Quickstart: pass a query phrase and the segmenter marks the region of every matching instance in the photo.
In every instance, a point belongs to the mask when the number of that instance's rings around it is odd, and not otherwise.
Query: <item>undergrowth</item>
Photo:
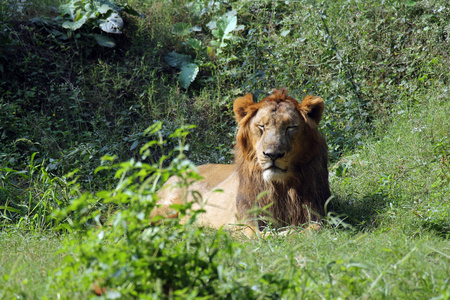
[[[197,162],[203,162],[206,155],[210,162],[229,162],[232,158],[229,150],[235,127],[230,110],[231,104],[236,97],[252,91],[258,100],[274,88],[285,87],[299,100],[310,92],[320,96],[326,101],[326,113],[320,129],[328,139],[331,160],[337,161],[341,154],[358,147],[364,137],[375,133],[373,120],[385,117],[388,111],[404,102],[414,105],[418,100],[416,94],[437,84],[448,84],[448,34],[449,8],[437,1],[394,1],[382,6],[378,1],[353,2],[275,1],[170,1],[130,2],[122,5],[125,9],[115,8],[124,22],[121,33],[107,33],[91,25],[92,19],[75,29],[66,25],[67,9],[61,5],[61,15],[55,18],[56,6],[35,3],[42,8],[36,11],[31,0],[24,8],[28,21],[5,14],[1,26],[0,66],[3,70],[0,81],[1,97],[1,120],[2,164],[16,169],[24,168],[31,153],[38,151],[36,161],[55,160],[54,167],[59,175],[69,172],[74,162],[84,164],[84,179],[87,183],[99,159],[105,154],[118,155],[122,160],[137,154],[138,146],[143,144],[142,133],[153,121],[163,120],[171,130],[182,124],[199,125],[192,136],[192,158]],[[194,63],[199,69],[186,91],[178,82],[179,69]],[[100,33],[107,38],[114,38],[115,48],[103,47],[91,37]],[[177,60],[167,61],[170,52],[179,55]],[[1,5],[4,11],[14,11],[8,3]],[[104,23],[104,15],[99,15],[99,25]]]
[[[450,234],[450,171],[448,159],[450,144],[448,129],[449,121],[448,115],[450,110],[448,89],[442,88],[439,92],[418,94],[418,104],[412,107],[407,104],[390,111],[396,118],[388,127],[380,126],[384,130],[377,132],[377,138],[367,143],[351,155],[345,157],[333,166],[331,175],[336,187],[335,192],[345,197],[339,201],[343,207],[339,210],[347,212],[349,218],[359,226],[391,229],[397,218],[405,218],[405,228],[410,234],[419,233],[424,229],[430,229],[443,236],[448,238]]]

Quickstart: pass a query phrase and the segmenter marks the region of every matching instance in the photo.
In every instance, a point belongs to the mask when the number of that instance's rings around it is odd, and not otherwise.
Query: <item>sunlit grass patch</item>
[[[17,230],[2,231],[0,234],[0,274],[0,298],[5,299],[10,299],[14,298],[21,299],[25,298],[30,299],[35,299],[42,298],[46,293],[48,285],[48,279],[51,274],[53,269],[59,266],[65,255],[60,253],[63,237],[58,236],[53,233],[47,232],[34,233],[33,231]]]

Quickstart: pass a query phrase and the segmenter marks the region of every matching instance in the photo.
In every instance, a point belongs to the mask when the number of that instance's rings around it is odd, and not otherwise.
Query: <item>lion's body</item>
[[[321,98],[308,96],[300,103],[286,95],[286,91],[282,89],[275,92],[258,103],[254,103],[251,95],[239,98],[234,103],[234,111],[239,128],[236,138],[235,165],[225,165],[211,164],[199,166],[198,171],[204,179],[190,186],[190,190],[199,192],[206,203],[195,203],[194,209],[202,206],[207,211],[201,215],[200,223],[217,227],[238,222],[246,222],[252,227],[261,228],[267,224],[261,219],[264,214],[254,208],[265,209],[265,214],[269,216],[269,222],[278,227],[293,225],[297,226],[310,221],[319,221],[324,211],[324,204],[330,196],[327,165],[327,146],[317,127],[323,112],[323,102]],[[185,190],[165,188],[160,194],[160,207],[154,214],[170,215],[170,204],[182,203],[183,199],[193,201],[192,196],[184,197]],[[176,182],[177,178],[173,177],[166,183],[167,187]],[[222,194],[213,190],[223,190]],[[266,191],[265,195],[257,196]],[[257,224],[252,220],[258,220]]]
[[[205,164],[197,167],[198,172],[205,179],[192,183],[189,187],[189,191],[195,191],[200,193],[202,197],[202,203],[194,202],[192,209],[196,210],[203,207],[206,211],[206,213],[199,215],[198,222],[203,225],[218,227],[229,224],[235,224],[237,220],[236,217],[236,206],[235,201],[238,187],[237,180],[236,165],[216,164]],[[192,193],[179,188],[173,187],[179,179],[173,175],[165,184],[159,195],[161,207],[153,213],[173,217],[177,216],[170,214],[172,210],[169,206],[173,204],[182,204],[185,198],[188,201],[194,201]]]

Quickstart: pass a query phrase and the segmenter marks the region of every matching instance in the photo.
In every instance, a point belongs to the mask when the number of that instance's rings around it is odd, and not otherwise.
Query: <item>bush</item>
[[[175,152],[178,153],[169,166],[163,167],[166,156],[161,157],[157,162],[150,164],[130,160],[126,162],[100,167],[96,171],[115,170],[114,176],[118,181],[115,189],[83,194],[58,213],[60,220],[65,221],[70,218],[73,230],[86,232],[77,239],[70,239],[66,247],[72,254],[65,258],[64,266],[55,274],[53,283],[55,290],[69,297],[84,297],[92,292],[93,286],[107,293],[108,297],[136,298],[155,297],[200,297],[214,294],[217,286],[223,280],[220,276],[220,268],[215,259],[219,255],[229,255],[232,251],[232,243],[229,237],[220,231],[210,236],[206,235],[203,229],[193,226],[196,216],[202,211],[193,211],[185,225],[180,224],[180,220],[190,209],[191,204],[181,205],[173,208],[181,213],[178,219],[163,221],[168,226],[151,225],[149,214],[156,204],[158,187],[170,176],[176,175],[182,178],[182,186],[187,186],[190,181],[199,179],[194,166],[183,154],[185,148],[183,142],[187,133],[186,129],[180,129],[170,136],[181,141]],[[159,139],[147,143],[140,151],[144,158],[151,156],[156,148],[161,148],[166,144],[165,140]],[[103,210],[92,208],[100,202],[115,207],[111,215],[106,219],[102,218]],[[154,134],[161,129],[161,123],[156,123],[147,133]],[[110,156],[103,159],[113,161]],[[151,222],[161,221],[158,217]]]

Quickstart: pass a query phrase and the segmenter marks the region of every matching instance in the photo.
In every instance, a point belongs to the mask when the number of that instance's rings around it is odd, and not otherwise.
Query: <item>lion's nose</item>
[[[268,152],[263,152],[264,156],[268,157],[273,161],[274,161],[280,158],[284,157],[285,154],[281,152],[272,152],[266,151]]]

